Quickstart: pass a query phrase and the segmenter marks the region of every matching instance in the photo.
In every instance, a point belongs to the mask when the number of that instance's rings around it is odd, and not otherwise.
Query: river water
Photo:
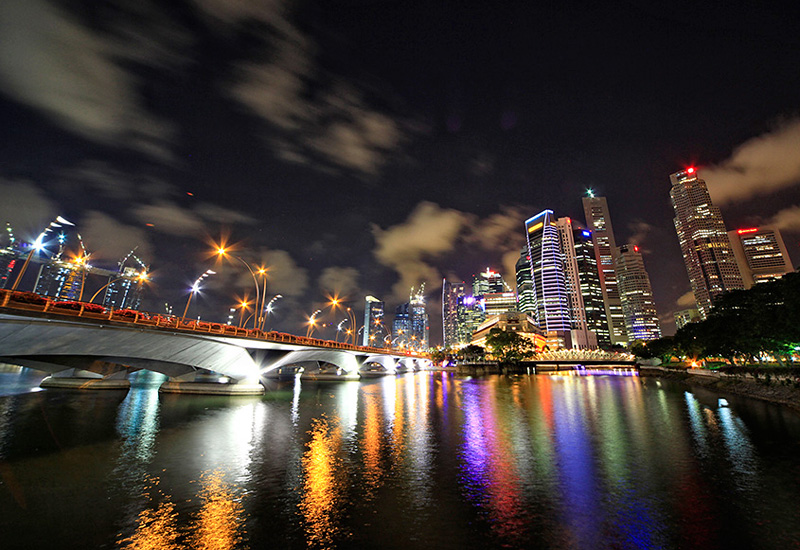
[[[159,375],[140,373],[130,391],[34,391],[42,376],[26,369],[7,369],[0,373],[0,548],[278,548],[483,549],[488,548],[623,549],[627,548],[800,549],[800,416],[790,410],[753,400],[729,397],[727,405],[711,392],[638,376],[578,375],[459,378],[450,373],[423,372],[359,382],[319,383],[295,381],[275,382],[262,398],[158,395]]]

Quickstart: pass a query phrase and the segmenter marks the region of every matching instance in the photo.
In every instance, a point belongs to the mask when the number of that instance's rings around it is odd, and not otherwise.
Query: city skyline
[[[698,167],[730,231],[771,224],[779,228],[795,265],[800,257],[800,169],[795,158],[800,142],[799,104],[793,93],[800,81],[793,64],[800,42],[790,23],[765,7],[695,7],[690,10],[623,4],[590,9],[578,3],[549,7],[492,8],[477,4],[349,1],[303,5],[254,1],[242,6],[209,0],[180,3],[173,8],[116,1],[89,13],[62,2],[12,0],[0,6],[0,121],[13,132],[0,153],[0,223],[10,221],[18,239],[32,241],[57,214],[76,223],[96,264],[111,268],[133,247],[154,271],[142,308],[159,310],[167,300],[180,311],[195,276],[215,266],[204,253],[226,233],[249,263],[270,266],[269,295],[281,294],[274,316],[278,328],[293,331],[333,293],[360,305],[367,294],[386,302],[388,312],[425,281],[434,343],[440,339],[441,280],[464,280],[490,264],[511,282],[523,242],[522,222],[544,208],[580,221],[586,188],[608,199],[618,243],[637,245],[643,251],[664,333],[673,332],[672,312],[686,308],[690,288],[672,223],[668,175],[692,166]],[[226,264],[206,282],[208,291],[191,305],[204,316],[220,315],[253,284],[241,266]]]

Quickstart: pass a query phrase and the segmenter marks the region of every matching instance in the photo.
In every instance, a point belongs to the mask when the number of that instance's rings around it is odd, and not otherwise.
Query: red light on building
[[[746,229],[741,229],[737,230],[737,234],[741,234],[752,233],[758,231],[758,228],[750,228]]]
[[[636,245],[634,245],[634,252],[639,252],[639,247]]]
[[[695,172],[695,168],[694,167],[690,167],[685,171],[689,174],[693,174]]]

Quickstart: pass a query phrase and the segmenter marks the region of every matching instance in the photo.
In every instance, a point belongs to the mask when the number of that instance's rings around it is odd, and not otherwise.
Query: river
[[[483,549],[487,548],[640,549],[788,549],[800,547],[800,415],[779,406],[735,396],[721,402],[715,394],[656,379],[633,376],[572,374],[465,378],[442,372],[421,372],[359,382],[315,383],[300,381],[274,382],[263,397],[216,397],[158,394],[160,375],[139,372],[130,391],[35,391],[42,375],[26,369],[6,368],[0,375],[0,548],[270,548]]]

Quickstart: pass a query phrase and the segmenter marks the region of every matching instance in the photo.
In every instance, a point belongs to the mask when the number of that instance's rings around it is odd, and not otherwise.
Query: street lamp
[[[256,272],[245,260],[238,256],[232,254],[223,246],[217,246],[216,254],[221,258],[231,257],[237,260],[243,264],[251,275],[253,279],[256,297],[255,302],[255,308],[259,315],[254,315],[254,324],[253,328],[257,328],[261,322],[261,314],[259,309],[260,299],[260,291],[258,281],[256,277]],[[264,290],[266,294],[266,269],[262,268],[259,268],[258,273],[264,276]]]
[[[260,327],[261,330],[264,330],[264,328],[268,314],[273,312],[273,305],[276,300],[283,298],[282,294],[277,294],[269,301],[264,309],[265,311],[264,317]],[[266,299],[266,293],[263,298]],[[265,288],[266,291],[266,285]]]
[[[181,322],[185,322],[185,318],[187,314],[189,307],[191,301],[194,294],[200,290],[200,286],[201,281],[211,275],[216,274],[216,272],[209,269],[201,275],[198,278],[191,287],[189,296],[186,304],[185,309],[181,318]]]
[[[240,307],[240,319],[239,328],[242,328],[243,321],[243,317],[245,310],[249,308],[250,302],[245,299],[243,299],[236,307]]]
[[[309,317],[308,322],[308,326],[307,330],[306,337],[310,337],[313,332],[314,328],[316,325],[316,316],[322,312],[318,309]]]
[[[44,249],[44,245],[43,241],[46,234],[51,231],[53,227],[60,227],[64,225],[74,226],[75,224],[72,223],[60,216],[57,216],[55,220],[51,222],[32,244],[31,250],[27,256],[25,261],[10,291],[16,291],[19,284],[27,268],[34,253]]]
[[[349,319],[351,323],[351,330],[347,331],[347,335],[352,334],[352,341],[353,345],[356,345],[356,337],[358,325],[356,320],[355,313],[353,309],[349,307],[343,308],[342,304],[345,302],[336,296],[332,297],[329,296],[330,300],[328,304],[334,312],[338,306],[339,307],[346,310]]]

